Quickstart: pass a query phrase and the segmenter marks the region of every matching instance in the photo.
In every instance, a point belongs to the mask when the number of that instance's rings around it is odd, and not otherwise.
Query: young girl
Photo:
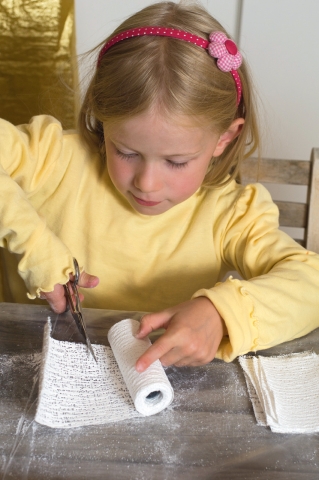
[[[4,301],[26,302],[26,297],[46,299],[56,312],[65,311],[64,285],[72,274],[74,256],[83,269],[80,284],[86,290],[84,307],[153,312],[143,316],[138,337],[143,337],[162,326],[167,330],[138,361],[136,367],[141,372],[158,358],[165,365],[201,365],[217,357],[229,361],[249,351],[263,349],[308,333],[319,325],[318,306],[319,256],[302,248],[278,228],[278,212],[267,191],[259,184],[242,187],[235,180],[241,161],[258,148],[258,134],[249,74],[241,55],[220,24],[201,7],[164,2],[144,9],[125,21],[101,46],[98,62],[80,113],[79,130],[63,132],[58,121],[48,116],[34,117],[29,124],[15,127],[3,120],[0,125],[1,159],[0,191],[1,199],[0,233],[1,249],[2,293]],[[237,270],[244,280],[223,279],[228,270]]]

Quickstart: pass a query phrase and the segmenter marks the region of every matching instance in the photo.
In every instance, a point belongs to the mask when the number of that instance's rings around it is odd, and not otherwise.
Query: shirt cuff
[[[224,337],[217,351],[216,358],[220,358],[227,362],[234,360],[237,356],[245,354],[248,352],[257,350],[258,340],[258,319],[255,315],[253,303],[247,291],[240,280],[234,279],[230,276],[225,282],[218,283],[211,289],[202,289],[196,292],[192,298],[196,298],[200,296],[205,296],[212,302],[226,324],[228,335]]]
[[[41,292],[51,292],[56,284],[66,284],[69,280],[69,274],[74,273],[73,257],[66,245],[47,228],[41,236],[41,241],[38,241],[21,259],[18,266],[18,271],[25,283],[28,291],[27,296],[31,299],[39,297]]]

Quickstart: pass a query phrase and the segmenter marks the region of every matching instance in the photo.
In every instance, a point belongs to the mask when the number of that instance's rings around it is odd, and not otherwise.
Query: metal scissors
[[[97,360],[95,355],[90,341],[87,332],[83,316],[77,285],[80,277],[80,273],[78,264],[77,260],[73,257],[74,269],[74,281],[70,281],[64,286],[66,293],[67,298],[71,312],[76,324],[79,331],[85,339],[88,349],[97,363]]]

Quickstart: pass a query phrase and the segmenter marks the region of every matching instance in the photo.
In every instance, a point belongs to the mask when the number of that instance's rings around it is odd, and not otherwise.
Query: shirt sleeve
[[[64,284],[68,281],[69,275],[73,270],[73,258],[69,250],[46,225],[45,219],[41,218],[30,202],[30,198],[52,180],[52,174],[55,170],[61,153],[63,134],[61,126],[54,118],[46,116],[39,116],[32,119],[29,124],[16,127],[4,120],[0,120],[0,246],[18,255],[19,261],[18,270],[27,287],[29,298],[35,298],[42,291],[52,291],[55,284]]]
[[[244,280],[229,278],[224,282],[218,283],[211,289],[201,289],[192,297],[205,296],[209,298],[225,321],[229,336],[223,338],[216,357],[229,361],[242,354],[268,348],[307,334],[319,326],[319,255],[304,249],[286,234],[278,229],[278,210],[266,189],[259,184],[246,186],[224,223],[220,234],[220,246],[224,261],[231,270],[237,270]]]

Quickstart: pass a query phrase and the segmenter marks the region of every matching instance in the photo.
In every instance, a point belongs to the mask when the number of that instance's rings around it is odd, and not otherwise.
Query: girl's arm
[[[147,315],[143,319],[139,338],[162,326],[168,330],[138,361],[137,368],[141,371],[152,361],[158,358],[164,361],[164,365],[171,363],[194,365],[208,362],[215,356],[226,361],[231,361],[238,356],[250,352],[268,348],[307,334],[319,326],[319,255],[302,248],[287,235],[278,229],[278,210],[267,191],[260,185],[251,185],[243,189],[229,215],[221,215],[218,231],[214,231],[215,245],[221,244],[223,261],[229,266],[229,270],[237,270],[244,279],[240,280],[231,277],[209,289],[202,289],[195,293],[191,301],[156,314]],[[208,300],[207,307],[194,301],[204,297]],[[190,349],[195,345],[196,354],[191,354]],[[185,335],[185,323],[189,334]],[[227,327],[222,329],[223,321]],[[201,326],[204,333],[200,336]]]
[[[33,118],[30,124],[15,127],[8,122],[0,119],[0,246],[6,248],[19,256],[19,273],[25,282],[31,299],[40,296],[47,299],[54,309],[62,312],[65,308],[65,299],[62,285],[69,281],[69,275],[73,273],[73,258],[72,254],[65,244],[47,227],[45,219],[41,218],[32,204],[32,197],[42,189],[44,202],[46,190],[63,175],[59,159],[61,155],[62,143],[62,130],[60,124],[51,117],[40,116]],[[86,277],[81,280],[84,285],[92,283],[92,279]]]

